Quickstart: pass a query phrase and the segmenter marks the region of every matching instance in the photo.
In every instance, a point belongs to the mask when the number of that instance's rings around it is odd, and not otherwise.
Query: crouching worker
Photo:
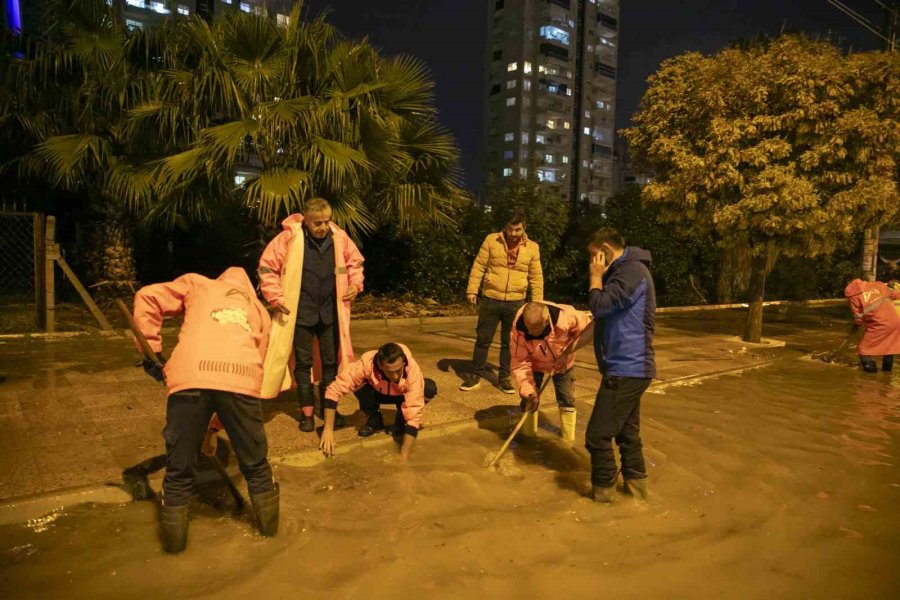
[[[164,316],[185,315],[178,341],[162,373],[144,363],[151,376],[166,382],[168,394],[164,437],[166,444],[166,464],[161,511],[161,538],[166,552],[179,552],[186,548],[189,510],[198,457],[212,414],[216,413],[231,441],[242,473],[245,477],[259,530],[264,536],[273,536],[277,531],[279,516],[279,489],[267,460],[267,444],[259,395],[270,320],[265,308],[257,299],[251,283],[243,268],[231,267],[215,280],[190,272],[171,282],[146,286],[137,293],[134,304],[134,319],[153,350],[161,357],[162,345],[160,330]]]
[[[564,441],[575,442],[576,414],[574,392],[574,373],[575,351],[565,352],[575,348],[578,340],[591,323],[591,317],[571,306],[546,302],[530,302],[521,308],[514,318],[510,342],[512,353],[511,370],[524,410],[531,411],[522,429],[526,435],[537,435],[539,401],[538,392],[545,376],[552,376],[560,417],[560,436]]]
[[[334,448],[333,433],[334,417],[339,399],[354,392],[367,419],[365,426],[358,431],[359,437],[368,437],[385,428],[380,408],[382,404],[394,405],[397,410],[391,433],[401,445],[401,459],[407,461],[422,426],[425,404],[437,394],[437,386],[433,380],[423,377],[420,367],[413,358],[409,348],[401,344],[387,342],[376,351],[367,352],[341,372],[325,392],[325,423],[320,446],[325,455],[332,456]]]
[[[900,299],[900,291],[879,281],[868,282],[855,278],[845,289],[845,295],[852,311],[856,327],[864,326],[864,333],[858,345],[858,350],[860,366],[863,371],[873,373],[879,371],[873,357],[882,356],[882,370],[888,372],[892,370],[895,353],[900,355],[900,315],[893,305],[892,300]]]

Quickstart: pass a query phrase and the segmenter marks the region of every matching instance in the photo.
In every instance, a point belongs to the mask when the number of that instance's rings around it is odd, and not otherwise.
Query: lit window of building
[[[589,164],[589,161],[587,160],[583,160],[582,163],[582,167],[584,168],[588,168]]]
[[[569,33],[564,30],[550,25],[541,27],[540,32],[541,37],[545,39],[552,40],[564,45],[569,45]]]
[[[547,129],[555,129],[556,125],[555,121],[551,119],[546,122]]]
[[[569,157],[565,155],[564,154],[561,158],[563,164],[568,164],[569,162]]]
[[[143,30],[143,24],[142,22],[130,19],[126,19],[125,24],[127,29],[132,30],[136,30],[138,29]]]
[[[584,117],[587,119],[590,119],[590,111],[587,111],[587,109],[584,113]]]
[[[245,2],[241,2],[239,5],[241,11],[249,13],[250,11],[251,13],[251,8],[250,4]]]
[[[524,74],[531,74],[532,72],[532,66],[531,62],[525,61],[523,64],[523,70]]]
[[[519,172],[520,177],[523,178],[527,178],[528,174],[528,169],[523,167],[520,167]]]
[[[154,12],[161,14],[169,14],[170,11],[163,2],[159,1],[151,1],[149,5],[149,9]]]
[[[590,135],[591,131],[590,132],[590,127],[585,127],[584,126],[583,131],[585,135]]]
[[[541,134],[536,134],[535,139],[536,144],[544,144],[545,142],[545,136]]]
[[[504,136],[504,141],[506,142],[510,142],[514,141],[514,133],[512,132],[506,132]]]
[[[507,66],[507,72],[512,72],[517,70],[517,62],[509,62]]]
[[[523,82],[523,89],[528,92],[531,88],[531,80],[529,79],[524,79]]]
[[[516,102],[516,98],[514,97],[508,97],[510,98],[506,98],[506,102],[505,103],[507,107],[515,106]]]
[[[512,174],[512,168],[511,168],[508,167],[503,169],[503,176],[506,177],[511,176]]]
[[[189,7],[188,7],[184,5],[177,5],[177,10],[178,14],[185,16],[189,15],[190,13]]]
[[[553,163],[553,155],[551,154],[546,154],[544,158],[546,163]]]
[[[510,160],[513,158],[513,154],[514,154],[512,150],[506,150],[508,151],[504,151],[503,158],[506,160]]]
[[[127,5],[139,8],[145,8],[146,6],[145,0],[126,0]]]
[[[506,82],[506,88],[508,89],[512,89],[516,87],[516,80],[510,80]]]
[[[521,143],[527,145],[529,142],[529,135],[526,131],[521,134]]]
[[[278,13],[276,16],[276,23],[281,26],[287,27],[290,23],[290,19],[289,15]]]
[[[567,130],[571,128],[571,126],[569,122],[567,121],[563,121],[563,128]]]

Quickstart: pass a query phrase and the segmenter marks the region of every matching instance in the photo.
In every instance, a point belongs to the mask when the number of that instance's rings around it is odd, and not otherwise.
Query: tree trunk
[[[716,302],[722,304],[735,303],[748,287],[750,264],[750,255],[747,247],[729,247],[722,250],[716,290]]]
[[[760,343],[762,338],[763,307],[765,283],[770,261],[768,255],[764,254],[760,256],[756,256],[752,258],[749,291],[749,308],[743,336],[743,341],[754,343]]]
[[[89,278],[95,300],[102,303],[118,298],[132,296],[136,275],[134,256],[134,227],[124,207],[110,201],[106,206],[104,218],[95,229],[92,242],[91,260],[89,266]]]

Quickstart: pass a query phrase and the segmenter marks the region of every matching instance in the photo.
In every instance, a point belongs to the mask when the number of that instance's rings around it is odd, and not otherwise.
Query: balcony
[[[614,31],[617,31],[618,26],[618,22],[616,18],[607,15],[601,12],[597,12],[597,22],[602,26]]]
[[[612,158],[613,154],[613,149],[608,146],[597,144],[592,144],[591,148],[594,155],[599,157],[603,157]]]
[[[616,70],[613,66],[600,62],[595,62],[594,67],[594,72],[599,75],[614,80],[616,79]]]
[[[569,51],[554,44],[546,42],[542,42],[539,48],[542,55],[562,61],[568,62],[569,58]]]
[[[571,8],[571,4],[570,0],[544,0],[549,4],[555,5],[568,10]]]

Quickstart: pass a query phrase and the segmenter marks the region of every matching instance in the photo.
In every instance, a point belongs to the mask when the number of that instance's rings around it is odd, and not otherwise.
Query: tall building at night
[[[121,4],[121,15],[127,27],[143,29],[154,25],[166,19],[192,15],[197,13],[214,16],[230,10],[273,16],[281,24],[286,24],[295,0],[119,0]],[[31,1],[21,0],[5,0],[4,24],[7,28],[16,31],[31,29],[37,26],[38,14],[41,4],[40,0]],[[108,5],[113,6],[116,0],[106,0]]]
[[[569,201],[585,200],[601,204],[614,193],[613,155],[619,0],[489,0],[488,19],[485,164],[487,173],[499,178],[534,176]]]
[[[274,15],[279,23],[286,24],[293,5],[293,0],[124,0],[123,17],[127,26],[141,28],[150,26],[166,18],[191,15],[199,10],[214,15],[231,10],[238,10],[249,13]]]

